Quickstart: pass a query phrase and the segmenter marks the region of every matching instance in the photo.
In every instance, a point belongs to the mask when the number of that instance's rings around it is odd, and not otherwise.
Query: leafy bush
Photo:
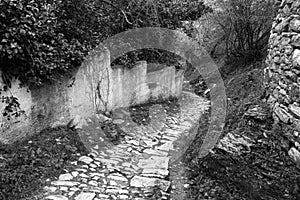
[[[44,81],[53,78],[53,73],[66,71],[73,67],[80,65],[84,57],[90,49],[94,47],[104,39],[117,33],[136,27],[155,26],[159,26],[171,28],[179,28],[181,20],[188,20],[200,17],[205,7],[202,2],[194,1],[191,2],[187,1],[179,2],[170,0],[166,1],[159,0],[155,1],[143,0],[135,1],[131,0],[121,1],[114,1],[70,0],[63,1],[59,0],[47,0],[43,1],[37,0],[2,0],[0,4],[1,11],[0,16],[0,69],[6,76],[8,82],[12,76],[17,77],[24,83],[31,85],[40,85]]]
[[[69,16],[69,20],[63,19],[67,15],[64,7],[68,5],[69,1],[59,2],[61,1],[41,1],[35,0],[31,1],[23,0],[14,1],[10,0],[5,0],[0,2],[0,8],[2,11],[0,15],[0,34],[1,38],[0,45],[0,69],[6,76],[2,78],[8,82],[13,77],[17,77],[24,83],[31,85],[40,85],[44,81],[53,78],[53,71],[60,72],[65,71],[74,66],[79,65],[88,49],[88,45],[84,45],[80,39],[75,37],[82,31],[75,29],[69,33],[65,31],[67,27],[71,27],[73,19]],[[73,33],[73,37],[69,36]]]
[[[66,73],[71,69],[79,66],[88,52],[106,38],[129,29],[140,27],[152,26],[156,26],[175,29],[180,27],[183,20],[194,20],[198,18],[207,10],[202,1],[194,0],[174,1],[176,0],[126,0],[122,1],[116,0],[62,0],[1,0],[0,5],[0,70],[4,86],[0,91],[7,90],[13,77],[17,77],[21,82],[22,85],[27,85],[33,87],[42,85],[45,81],[54,80],[57,75],[62,75]],[[13,97],[4,97],[3,94],[1,100],[4,102],[15,100]],[[136,56],[134,54],[129,59],[134,60]],[[128,62],[125,56],[124,63]],[[12,110],[9,106],[8,111]]]
[[[70,163],[78,159],[79,155],[84,155],[88,153],[79,136],[75,131],[63,127],[61,128],[44,130],[39,134],[31,137],[24,141],[9,145],[0,144],[0,198],[11,200],[20,199],[25,197],[29,197],[42,186],[47,178],[53,177],[63,172],[64,169],[71,167]]]

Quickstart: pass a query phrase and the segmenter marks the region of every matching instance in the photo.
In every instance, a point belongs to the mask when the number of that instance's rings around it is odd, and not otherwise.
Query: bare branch
[[[133,23],[129,21],[125,12],[120,8],[116,6],[110,2],[103,0],[99,0],[102,2],[107,4],[120,11],[124,17],[126,22],[131,25],[133,25]]]

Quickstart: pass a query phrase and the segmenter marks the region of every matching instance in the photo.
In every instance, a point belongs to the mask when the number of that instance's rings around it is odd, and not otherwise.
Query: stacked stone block
[[[273,110],[273,115],[275,119],[289,125],[291,131],[288,133],[281,133],[287,136],[289,143],[294,145],[289,147],[288,155],[300,166],[300,146],[299,142],[300,140],[299,136],[300,128],[300,0],[281,0],[277,2],[279,6],[279,12],[273,24],[269,44],[269,51],[267,59],[267,67],[265,71],[267,94],[268,92],[268,102]]]
[[[269,42],[269,52],[267,60],[267,67],[265,72],[268,95],[268,102],[272,107],[275,118],[285,123],[292,125],[296,130],[300,131],[300,0],[286,0],[280,1],[279,11],[273,25]]]

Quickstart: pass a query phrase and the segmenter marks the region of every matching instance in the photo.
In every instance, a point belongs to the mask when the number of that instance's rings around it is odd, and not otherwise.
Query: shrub
[[[205,45],[208,51],[213,55],[217,52],[217,48],[221,48],[225,53],[228,58],[239,58],[251,61],[261,57],[266,54],[267,50],[268,39],[270,34],[272,23],[276,11],[275,0],[219,0],[217,1],[207,1],[207,5],[212,6],[213,8],[213,12],[206,15],[200,20],[198,36]]]
[[[45,81],[54,80],[57,75],[63,75],[71,69],[79,66],[88,52],[106,38],[129,29],[140,27],[156,26],[175,29],[180,27],[183,20],[194,20],[198,18],[205,12],[206,8],[202,1],[194,0],[174,1],[176,0],[123,0],[125,1],[113,0],[109,1],[103,0],[43,0],[1,0],[0,5],[0,70],[2,78],[4,81],[4,87],[0,89],[0,97],[3,102],[14,102],[14,97],[7,97],[1,96],[1,91],[8,89],[12,78],[15,77],[19,79],[22,85],[26,85],[30,87],[34,87],[42,85]],[[9,106],[7,111],[16,110]],[[136,56],[133,54],[132,58],[128,59],[134,60]],[[124,56],[124,63],[128,62]]]

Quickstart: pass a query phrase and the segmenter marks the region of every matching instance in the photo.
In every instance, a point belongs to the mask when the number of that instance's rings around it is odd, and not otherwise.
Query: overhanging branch
[[[103,0],[99,0],[102,2],[107,4],[120,11],[124,17],[126,22],[131,25],[133,25],[133,23],[129,21],[127,16],[125,12],[120,8],[116,6],[110,2]]]

